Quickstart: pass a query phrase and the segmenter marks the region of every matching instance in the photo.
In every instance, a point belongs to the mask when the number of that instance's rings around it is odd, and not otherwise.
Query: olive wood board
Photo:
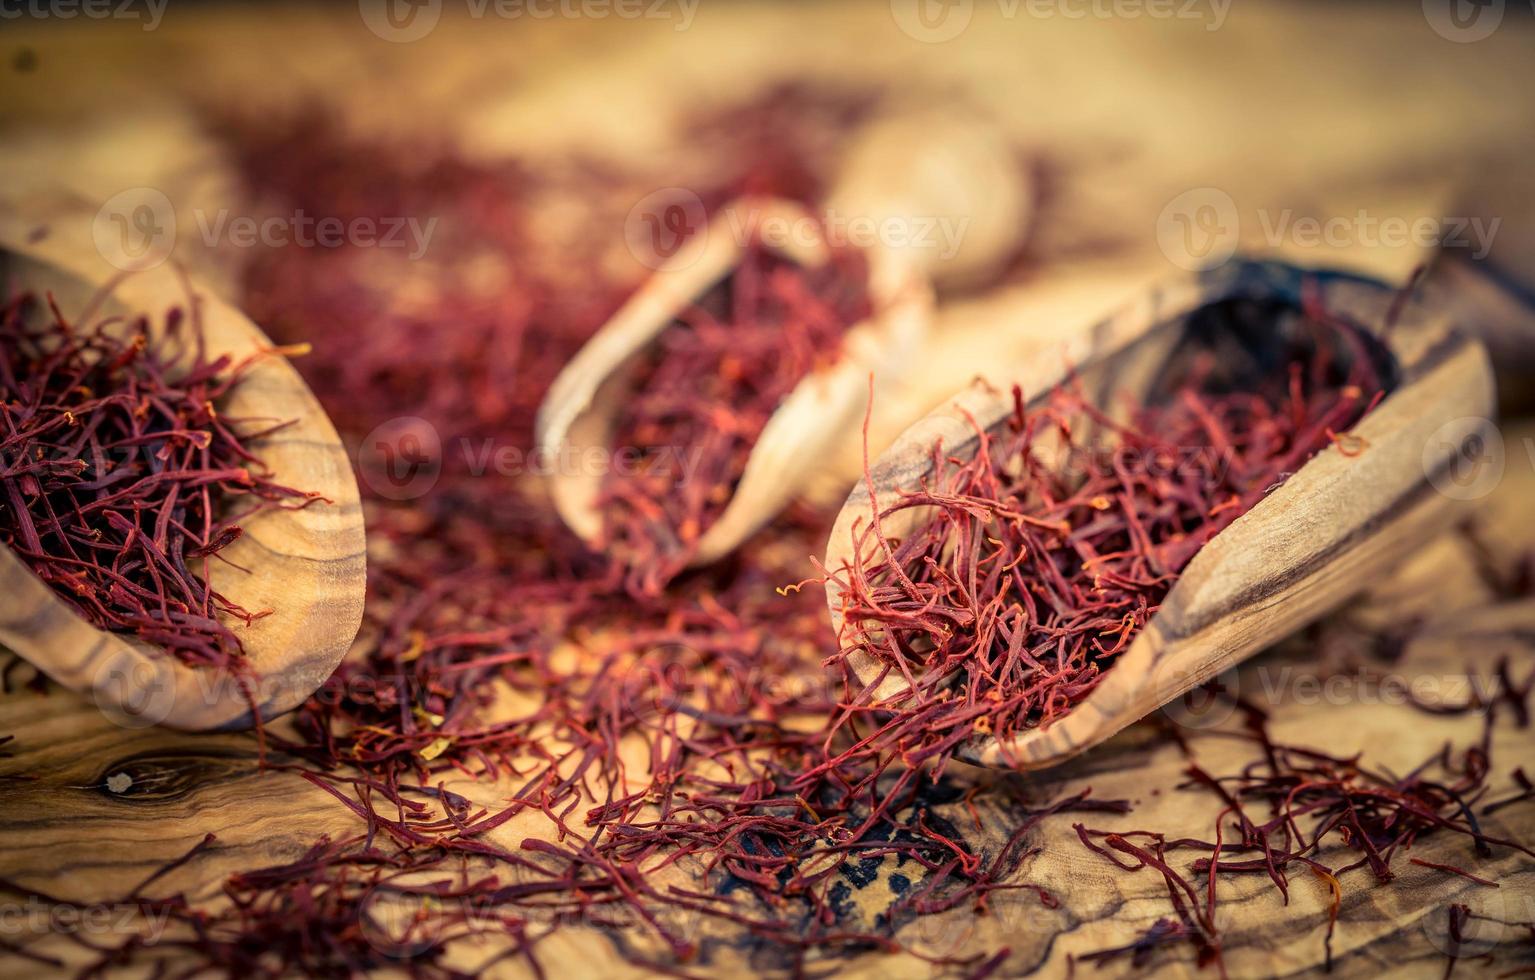
[[[978,372],[1066,338],[1169,267],[1152,236],[1160,211],[1180,192],[1214,186],[1239,206],[1243,246],[1266,247],[1264,217],[1436,214],[1456,180],[1528,161],[1535,96],[1528,32],[1513,19],[1484,43],[1452,45],[1428,30],[1418,4],[1384,11],[1316,5],[1239,4],[1218,32],[1199,22],[1003,17],[999,5],[975,4],[972,26],[952,41],[930,45],[897,32],[889,3],[840,2],[778,11],[751,4],[704,8],[686,32],[669,22],[527,21],[506,27],[449,15],[427,40],[395,46],[365,33],[352,6],[266,11],[175,9],[156,32],[126,21],[7,27],[7,42],[35,51],[36,70],[8,75],[0,97],[6,180],[43,176],[101,202],[126,187],[157,186],[174,200],[187,232],[177,256],[231,299],[243,254],[223,241],[199,250],[195,209],[238,208],[227,163],[184,109],[189,102],[243,104],[268,112],[321,97],[370,135],[428,128],[483,159],[581,146],[653,163],[671,186],[678,162],[657,119],[675,122],[702,99],[728,102],[781,79],[810,77],[913,94],[976,98],[1053,167],[1031,274],[1015,285],[1040,334],[998,334],[1019,312],[977,297],[919,359],[929,367],[911,401],[919,415]],[[81,698],[54,686],[45,697],[21,688],[0,695],[0,735],[11,735],[0,779],[0,877],[72,902],[118,893],[213,832],[219,843],[157,885],[213,899],[227,874],[294,859],[321,834],[355,834],[358,821],[323,791],[287,772],[257,773],[250,736],[118,727]],[[1066,814],[1031,831],[1030,843],[1050,845],[1019,874],[1055,891],[1063,906],[1049,911],[1025,893],[978,918],[965,909],[916,923],[900,936],[926,954],[1013,949],[1000,976],[1062,976],[1069,956],[1124,943],[1169,911],[1159,878],[1119,874],[1076,843]],[[1349,612],[1346,633],[1363,645],[1425,611],[1435,619],[1396,667],[1405,675],[1449,678],[1508,653],[1521,677],[1535,665],[1535,613],[1528,602],[1496,603],[1461,539],[1433,541]],[[1334,976],[1443,976],[1447,907],[1461,901],[1510,921],[1535,918],[1535,873],[1502,858],[1476,868],[1502,886],[1487,890],[1409,865],[1389,888],[1350,875],[1334,948]],[[1402,705],[1329,702],[1305,683],[1320,656],[1303,638],[1246,663],[1237,677],[1249,694],[1282,677],[1294,696],[1274,707],[1275,734],[1405,768],[1450,739],[1463,746],[1478,735],[1478,718],[1434,719]],[[1138,797],[1135,815],[1091,820],[1095,826],[1201,832],[1215,812],[1205,796],[1163,790],[1180,782],[1185,760],[1152,724],[1137,725],[1058,771],[1001,778],[1034,803],[1092,786],[1098,798]],[[1297,881],[1288,908],[1268,893],[1225,892],[1226,963],[1232,977],[1318,973],[1327,914],[1321,889]],[[1506,558],[1535,546],[1527,504],[1535,488],[1529,425],[1505,431],[1507,472],[1499,490],[1477,503],[1482,536]],[[618,952],[633,936],[572,928],[538,946],[545,967],[558,976],[640,976]],[[1412,249],[1310,247],[1286,237],[1281,257],[1397,277],[1418,260]],[[870,954],[836,964],[847,976],[918,977],[933,971],[915,956]],[[724,934],[710,968],[717,976],[775,964],[774,952]],[[1535,739],[1505,725],[1494,744],[1495,780],[1535,763]],[[1531,950],[1511,928],[1484,941],[1497,972],[1531,966]],[[1161,977],[1209,976],[1183,949],[1160,952],[1144,971]],[[1411,854],[1430,860],[1471,863],[1464,840],[1428,837]],[[876,914],[890,900],[891,872],[881,868],[857,894],[861,914]],[[1535,840],[1531,808],[1508,807],[1493,830]],[[839,500],[859,465],[851,438],[824,499]],[[977,844],[1005,837],[1012,815],[989,804]],[[1497,97],[1463,101],[1466,78],[1498,76]],[[4,975],[36,976],[38,964],[0,957]],[[542,829],[529,821],[499,828],[501,844]],[[1477,207],[1510,217],[1517,201],[1493,197]],[[1082,976],[1130,973],[1123,959],[1101,970],[1078,963]],[[44,935],[36,951],[78,957],[70,947]],[[1327,70],[1295,74],[1295,50]],[[1220,767],[1216,746],[1195,738],[1206,765]],[[460,965],[479,963],[488,949],[454,950]],[[504,787],[473,787],[473,797],[492,805]],[[875,426],[893,438],[909,418]],[[1486,967],[1462,962],[1456,976]]]
[[[157,728],[123,729],[73,694],[53,686],[45,696],[23,688],[0,696],[0,732],[16,735],[0,765],[0,877],[66,902],[88,903],[119,894],[211,832],[218,843],[156,884],[150,895],[181,892],[216,905],[228,874],[293,860],[322,835],[357,834],[360,822],[328,795],[290,772],[258,772],[250,735],[184,735]],[[1378,768],[1403,773],[1448,742],[1462,748],[1480,737],[1481,716],[1436,717],[1404,704],[1371,679],[1377,669],[1444,702],[1459,702],[1471,683],[1485,683],[1497,658],[1507,655],[1518,680],[1535,671],[1535,600],[1499,601],[1481,570],[1488,560],[1508,566],[1535,543],[1524,504],[1535,491],[1535,472],[1517,447],[1535,445],[1535,423],[1503,431],[1511,450],[1502,484],[1484,501],[1474,531],[1491,560],[1459,533],[1434,539],[1345,613],[1325,621],[1319,634],[1292,639],[1221,678],[1271,713],[1274,738],[1344,755],[1361,749]],[[1036,806],[1090,787],[1095,798],[1135,800],[1129,816],[1057,814],[1028,832],[1024,845],[1045,848],[1021,866],[1016,879],[1043,885],[1061,899],[1051,910],[1026,891],[993,894],[990,913],[978,917],[967,907],[910,922],[896,936],[924,955],[960,956],[1011,948],[1002,976],[1059,976],[1072,956],[1123,944],[1170,911],[1160,876],[1117,872],[1077,842],[1072,822],[1113,830],[1148,828],[1191,837],[1207,832],[1216,807],[1204,792],[1176,790],[1188,762],[1166,732],[1179,724],[1203,767],[1218,773],[1253,757],[1251,749],[1212,734],[1233,721],[1214,713],[1161,713],[1059,768],[1032,774],[987,774],[967,769],[957,778],[998,784],[976,798],[982,828],[955,802],[935,807],[973,847],[996,849],[1019,820],[1008,799]],[[1494,890],[1399,860],[1397,881],[1381,887],[1365,872],[1346,874],[1332,972],[1343,977],[1375,975],[1387,964],[1401,976],[1443,976],[1448,906],[1459,902],[1506,923],[1535,917],[1535,862],[1500,849],[1492,859],[1476,861],[1465,838],[1429,834],[1407,856],[1466,866],[1500,884]],[[1306,876],[1293,878],[1288,907],[1258,877],[1224,880],[1219,915],[1230,976],[1295,975],[1321,970],[1327,915],[1326,889]],[[622,953],[651,952],[643,929],[567,928],[536,947],[541,963],[572,976],[644,975]],[[708,932],[708,960],[692,965],[718,975],[784,968],[783,953],[706,923],[679,924]],[[889,907],[909,872],[891,859],[849,878],[853,915],[870,919]],[[1507,795],[1511,769],[1535,766],[1535,740],[1505,719],[1494,729],[1493,796]],[[1488,927],[1465,951],[1490,955],[1494,973],[1530,965],[1535,950],[1521,929]],[[933,968],[911,954],[866,953],[835,962],[846,976],[928,976]],[[1366,649],[1413,619],[1422,620],[1398,661],[1350,671],[1338,651]],[[1486,832],[1535,841],[1535,805],[1508,806],[1487,821]],[[1159,951],[1145,967],[1152,976],[1202,976],[1187,947]],[[29,949],[81,965],[79,949],[53,935],[26,935]],[[535,815],[492,831],[491,840],[514,848],[525,835],[550,832]],[[513,787],[448,782],[449,787],[491,807]],[[495,944],[470,940],[453,950],[451,961],[468,968],[491,955]],[[1102,971],[1109,977],[1130,972],[1123,958]],[[520,977],[525,968],[509,960],[497,972]],[[15,962],[27,975],[42,975],[35,963]]]

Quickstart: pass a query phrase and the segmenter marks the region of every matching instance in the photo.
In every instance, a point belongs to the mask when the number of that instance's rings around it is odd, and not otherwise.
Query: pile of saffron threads
[[[838,359],[845,330],[870,314],[865,259],[855,248],[834,248],[826,265],[810,269],[779,257],[755,242],[732,274],[663,333],[641,363],[614,439],[625,465],[610,467],[598,503],[605,524],[597,545],[627,571],[627,588],[638,595],[657,595],[695,556],[701,535],[722,514],[733,495],[757,439],[780,404],[801,381]]]
[[[676,579],[659,595],[633,595],[626,570],[585,548],[559,521],[540,481],[477,471],[446,449],[437,483],[408,501],[364,491],[369,530],[369,597],[360,642],[335,677],[294,714],[270,726],[271,764],[320,786],[357,819],[357,835],[317,841],[296,859],[228,879],[221,904],[159,899],[178,925],[156,940],[88,941],[100,967],[176,956],[171,972],[203,965],[244,974],[351,974],[386,966],[420,977],[456,976],[447,943],[471,935],[505,944],[482,969],[511,958],[536,976],[555,965],[539,944],[570,929],[597,929],[609,949],[646,969],[698,976],[746,963],[759,972],[803,975],[832,967],[848,952],[898,949],[902,930],[920,916],[979,913],[1003,899],[1048,911],[1060,902],[1019,870],[1039,846],[1040,824],[1065,813],[1126,813],[1128,803],[1078,794],[1039,800],[1022,784],[992,786],[985,799],[951,773],[909,764],[898,738],[861,751],[838,718],[855,693],[826,678],[819,663],[835,645],[819,594],[776,587],[802,578],[834,515],[795,507],[728,560]],[[543,264],[529,227],[543,179],[525,170],[472,165],[406,148],[351,142],[318,125],[301,138],[271,124],[231,132],[231,149],[256,194],[284,211],[300,200],[316,215],[438,215],[443,252],[415,265],[402,254],[346,247],[320,254],[295,246],[259,252],[247,273],[248,306],[279,340],[314,342],[315,354],[299,365],[352,446],[397,415],[418,415],[439,430],[444,448],[488,438],[530,450],[532,417],[549,381],[638,281],[590,276],[572,290]],[[1007,966],[1008,949],[937,958],[946,971],[984,976]],[[854,889],[896,864],[906,885],[871,912]],[[733,171],[699,195],[720,201],[748,183],[771,194],[771,180]],[[653,182],[621,189],[611,233]],[[489,804],[473,802],[446,785],[469,778],[487,785]],[[508,260],[498,276],[464,275],[498,250]],[[383,911],[413,911],[386,928]],[[206,841],[170,866],[195,860]]]
[[[809,591],[780,596],[777,586],[803,577],[833,515],[794,508],[733,557],[649,597],[632,594],[625,569],[586,549],[558,520],[541,481],[478,473],[447,453],[436,485],[414,500],[383,499],[364,486],[370,538],[369,600],[361,642],[330,683],[269,735],[276,765],[296,765],[356,811],[374,847],[485,862],[477,873],[501,875],[506,914],[589,924],[626,917],[665,953],[626,943],[627,956],[661,965],[698,959],[697,941],[667,924],[679,914],[714,920],[761,938],[762,968],[791,970],[846,949],[890,948],[892,932],[916,915],[982,903],[997,889],[1040,890],[1010,879],[1023,853],[1022,837],[995,853],[968,846],[933,804],[962,794],[897,759],[828,766],[824,727],[839,699],[818,665],[832,643],[820,597]],[[315,213],[438,215],[441,240],[480,254],[500,248],[511,256],[501,290],[463,293],[451,253],[414,267],[400,255],[341,249],[318,257],[298,247],[262,252],[247,273],[248,304],[278,339],[314,343],[301,369],[353,445],[396,414],[420,415],[438,430],[445,448],[493,435],[499,445],[529,449],[532,417],[550,379],[639,281],[588,281],[575,297],[514,250],[541,189],[529,175],[402,155],[375,147],[337,145],[333,129],[297,141],[272,133],[236,148],[256,191],[266,200],[311,202]],[[902,860],[916,884],[887,915],[855,921],[848,902],[849,874],[885,856]],[[438,788],[452,774],[510,786],[505,806],[487,812]],[[549,829],[509,851],[488,839],[495,829],[531,815]],[[1123,804],[1075,798],[1022,803],[1017,809],[1092,811]],[[283,949],[310,967],[323,962],[324,943],[304,933]],[[725,174],[721,187],[773,190],[759,175]],[[328,210],[310,195],[326,178],[339,187]],[[328,165],[328,179],[290,151],[296,144]],[[442,306],[401,301],[424,294]]]
[[[1144,966],[1159,946],[1189,944],[1201,965],[1221,962],[1221,938],[1217,925],[1221,876],[1265,876],[1288,905],[1292,870],[1313,876],[1330,894],[1328,927],[1323,940],[1326,968],[1332,965],[1332,940],[1350,873],[1367,871],[1377,884],[1386,885],[1397,876],[1393,864],[1420,838],[1430,833],[1457,834],[1469,841],[1476,859],[1491,860],[1497,848],[1535,858],[1535,852],[1520,842],[1485,833],[1479,819],[1532,797],[1522,770],[1514,773],[1522,792],[1488,801],[1492,733],[1501,709],[1507,708],[1521,731],[1529,726],[1529,696],[1535,685],[1535,673],[1516,683],[1504,658],[1497,667],[1498,686],[1495,698],[1433,709],[1435,713],[1480,714],[1485,718],[1482,740],[1456,753],[1447,745],[1402,776],[1372,770],[1358,756],[1342,757],[1311,747],[1278,743],[1269,735],[1267,714],[1249,702],[1236,702],[1245,722],[1242,730],[1222,733],[1253,745],[1255,758],[1237,771],[1212,775],[1197,762],[1195,750],[1170,725],[1169,730],[1188,758],[1187,781],[1178,788],[1211,793],[1221,804],[1208,840],[1145,830],[1104,830],[1073,824],[1081,844],[1128,874],[1149,871],[1165,879],[1172,916],[1160,920],[1130,944],[1077,957],[1088,962],[1105,963],[1127,955],[1135,966]],[[1458,865],[1412,858],[1404,862],[1493,889],[1498,884]]]
[[[1298,340],[1283,365],[1243,390],[1207,390],[1214,352],[1196,354],[1186,380],[1157,404],[1132,406],[1126,422],[1114,421],[1069,379],[1032,407],[1013,389],[1014,412],[998,429],[979,431],[975,456],[962,461],[936,445],[929,476],[854,532],[853,559],[830,576],[845,622],[838,652],[827,661],[847,674],[853,691],[868,691],[891,676],[901,681],[899,692],[884,699],[861,693],[843,716],[867,752],[898,742],[912,763],[944,758],[974,736],[1008,738],[1055,722],[1088,696],[1155,613],[1180,573],[1201,547],[1251,508],[1319,451],[1340,440],[1382,395],[1382,384],[1359,327],[1312,305],[1297,327]],[[914,529],[897,541],[882,535],[892,517],[915,508],[922,515]],[[879,665],[862,678],[851,677],[854,653]]]
[[[54,304],[23,293],[0,308],[0,540],[77,611],[100,629],[137,636],[193,666],[243,670],[243,646],[228,620],[249,624],[269,611],[249,611],[209,587],[209,563],[242,534],[241,522],[268,508],[307,506],[316,497],[278,484],[248,447],[287,424],[222,417],[216,408],[255,360],[207,357],[195,311],[189,319],[179,307],[167,313],[162,331],[152,334],[148,318],[105,318],[89,324],[70,323]]]

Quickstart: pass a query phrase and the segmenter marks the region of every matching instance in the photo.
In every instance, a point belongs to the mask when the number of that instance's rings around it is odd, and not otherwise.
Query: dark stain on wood
[[[136,803],[154,803],[181,800],[210,785],[252,778],[255,753],[235,750],[203,750],[196,752],[174,751],[146,752],[118,760],[103,768],[88,788],[111,800]]]

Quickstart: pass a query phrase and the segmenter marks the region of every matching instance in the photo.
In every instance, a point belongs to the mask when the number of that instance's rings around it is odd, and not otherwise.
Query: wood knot
[[[252,753],[233,751],[229,752],[154,752],[141,754],[120,760],[102,770],[90,787],[110,799],[137,802],[161,802],[179,799],[207,786],[246,777],[254,772]]]

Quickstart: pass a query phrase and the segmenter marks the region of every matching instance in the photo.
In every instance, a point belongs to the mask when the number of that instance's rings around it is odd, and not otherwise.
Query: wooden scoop
[[[727,554],[783,508],[863,407],[870,371],[885,381],[909,369],[916,342],[928,325],[934,286],[956,286],[988,276],[1013,254],[1027,225],[1032,199],[1020,178],[1013,152],[994,130],[975,120],[951,113],[903,115],[873,124],[856,138],[824,210],[830,220],[858,219],[864,228],[900,228],[901,243],[881,240],[868,249],[873,319],[849,328],[842,358],[833,366],[803,379],[777,409],[754,445],[736,492],[718,519],[703,532],[691,564],[705,564]],[[805,209],[790,201],[756,198],[731,202],[708,224],[698,248],[685,247],[651,277],[564,368],[547,393],[537,421],[537,442],[545,458],[588,459],[588,451],[606,452],[629,388],[628,367],[688,306],[731,271],[751,243],[741,229],[770,222],[795,222],[798,228],[815,227]],[[597,505],[603,477],[597,469],[553,467],[552,498],[564,521],[589,544],[598,540],[603,524]],[[790,235],[800,244],[776,249],[788,259],[810,265],[825,261],[825,243]],[[957,247],[947,251],[935,229],[943,222],[957,234]]]
[[[330,676],[359,629],[365,590],[364,530],[357,486],[345,449],[323,409],[287,360],[275,356],[258,359],[221,407],[226,415],[296,420],[295,424],[250,445],[282,484],[316,492],[328,499],[301,510],[271,510],[241,522],[245,534],[220,554],[232,563],[211,562],[211,587],[247,609],[274,611],[249,626],[235,626],[251,665],[250,698],[225,671],[192,668],[134,636],[101,631],[78,614],[8,549],[0,546],[0,642],[66,687],[90,695],[109,718],[131,728],[157,724],[188,730],[233,729],[252,725],[251,700],[267,720],[296,706]],[[73,317],[94,302],[99,313],[145,313],[156,326],[168,310],[198,297],[205,341],[211,358],[226,352],[237,360],[274,345],[238,310],[191,286],[171,263],[127,274],[105,262],[92,243],[93,211],[76,203],[0,202],[0,281],[8,291],[52,292],[65,316]]]
[[[1261,362],[1266,332],[1253,326],[1255,310],[1298,308],[1303,281],[1312,280],[1325,307],[1374,330],[1390,387],[1384,400],[1352,430],[1365,449],[1353,457],[1330,445],[1205,546],[1189,563],[1158,611],[1087,698],[1054,724],[1005,740],[980,735],[963,746],[958,756],[979,765],[1026,769],[1046,768],[1071,757],[1335,608],[1377,578],[1446,523],[1465,502],[1454,481],[1455,468],[1472,455],[1494,412],[1494,382],[1485,348],[1445,311],[1465,309],[1438,283],[1429,283],[1403,307],[1394,329],[1380,333],[1397,290],[1377,282],[1333,272],[1310,272],[1279,263],[1234,261],[1214,270],[1168,281],[1087,333],[1058,359],[1029,365],[1017,378],[1024,390],[1042,398],[1075,363],[1087,396],[1096,406],[1113,406],[1120,391],[1142,398],[1153,392],[1163,369],[1198,328]],[[931,448],[941,439],[947,457],[973,457],[979,440],[966,412],[989,432],[1003,426],[1013,410],[1011,393],[976,386],[907,430],[871,467],[872,488],[881,511],[931,472]],[[851,563],[854,529],[868,526],[871,507],[868,485],[851,492],[830,535],[825,568],[834,573]],[[899,538],[923,516],[913,507],[883,520],[885,535]],[[870,654],[854,654],[852,669],[866,685],[879,679],[884,665]],[[906,681],[892,670],[873,692],[880,701],[903,693]],[[834,585],[827,590],[834,627],[840,638],[844,623]],[[1246,308],[1247,321],[1231,317]]]

